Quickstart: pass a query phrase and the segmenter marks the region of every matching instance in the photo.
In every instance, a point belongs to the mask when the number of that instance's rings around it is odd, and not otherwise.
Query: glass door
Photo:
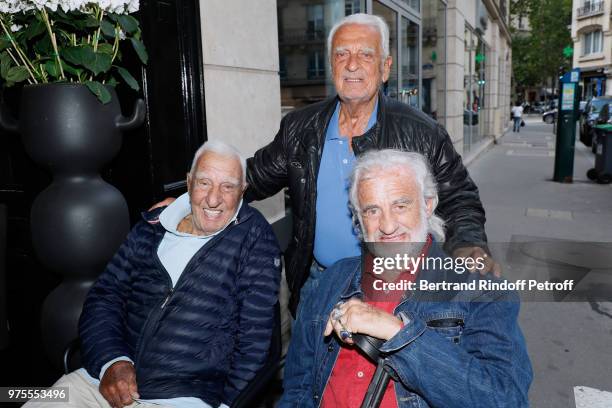
[[[416,108],[419,108],[419,25],[403,16],[401,19],[401,34],[402,38],[401,47],[401,83],[400,100]]]
[[[421,104],[420,90],[420,27],[419,18],[414,14],[419,12],[419,2],[407,2],[404,7],[387,0],[372,0],[372,14],[379,15],[387,22],[390,32],[390,53],[393,59],[393,63],[389,79],[383,89],[386,95],[407,103],[416,108],[420,108]]]
[[[397,45],[397,30],[398,12],[378,1],[372,1],[372,7],[373,9],[372,14],[378,15],[384,19],[389,27],[389,40],[390,54],[393,61],[390,74],[389,79],[383,86],[384,93],[389,96],[396,99],[398,98],[398,85],[399,81],[398,72]]]

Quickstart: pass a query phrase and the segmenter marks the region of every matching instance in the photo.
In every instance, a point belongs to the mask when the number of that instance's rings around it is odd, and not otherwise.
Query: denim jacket
[[[380,349],[386,354],[386,366],[395,380],[395,392],[399,407],[489,408],[498,407],[519,408],[528,406],[528,391],[532,378],[532,370],[524,340],[517,321],[519,306],[518,296],[512,292],[484,292],[480,291],[435,293],[416,290],[408,294],[393,312],[404,320],[404,327]],[[285,366],[284,393],[279,407],[318,407],[340,350],[339,340],[334,336],[323,337],[326,322],[334,306],[338,301],[361,296],[361,258],[355,257],[339,261],[323,273],[311,295],[300,303]],[[463,273],[431,269],[420,271],[417,281],[425,279],[430,282],[466,282],[483,279],[478,273]],[[446,257],[434,241],[428,257]]]

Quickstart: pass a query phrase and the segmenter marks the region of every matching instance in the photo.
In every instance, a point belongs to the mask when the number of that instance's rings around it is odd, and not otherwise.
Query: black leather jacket
[[[317,178],[327,127],[338,101],[337,96],[291,112],[282,119],[279,131],[272,142],[259,150],[247,162],[247,179],[249,187],[246,193],[247,201],[263,199],[273,195],[288,186],[291,202],[293,236],[285,253],[285,267],[288,286],[291,292],[289,307],[294,317],[299,299],[299,293],[308,276],[313,257]],[[446,250],[450,252],[457,247],[475,245],[482,246],[486,244],[486,235],[484,230],[485,216],[477,188],[469,175],[444,128],[425,114],[404,104],[379,94],[377,123],[363,135],[352,139],[353,152],[358,156],[370,149],[392,148],[421,153],[428,158],[438,185],[439,193],[439,204],[436,211],[446,222]]]

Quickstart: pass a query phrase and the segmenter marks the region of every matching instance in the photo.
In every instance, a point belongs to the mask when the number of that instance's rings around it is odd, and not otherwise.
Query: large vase
[[[35,162],[49,170],[53,176],[53,182],[35,198],[31,211],[31,230],[34,249],[41,263],[62,276],[62,283],[48,295],[44,303],[41,320],[43,339],[47,354],[56,365],[61,365],[63,352],[67,345],[78,336],[78,320],[86,294],[95,280],[127,235],[130,225],[127,205],[121,193],[100,177],[99,170],[119,152],[122,140],[121,132],[141,125],[145,116],[144,102],[138,99],[131,117],[122,117],[115,90],[109,87],[112,97],[111,103],[102,104],[84,85],[61,83],[26,86],[23,90],[19,120],[15,121],[5,115],[0,115],[0,126],[7,130],[21,133],[24,146],[28,154]]]

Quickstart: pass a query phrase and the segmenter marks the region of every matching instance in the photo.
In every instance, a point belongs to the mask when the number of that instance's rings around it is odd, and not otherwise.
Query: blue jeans
[[[522,117],[514,117],[514,122],[513,131],[516,132],[520,132],[521,123],[522,121]]]

